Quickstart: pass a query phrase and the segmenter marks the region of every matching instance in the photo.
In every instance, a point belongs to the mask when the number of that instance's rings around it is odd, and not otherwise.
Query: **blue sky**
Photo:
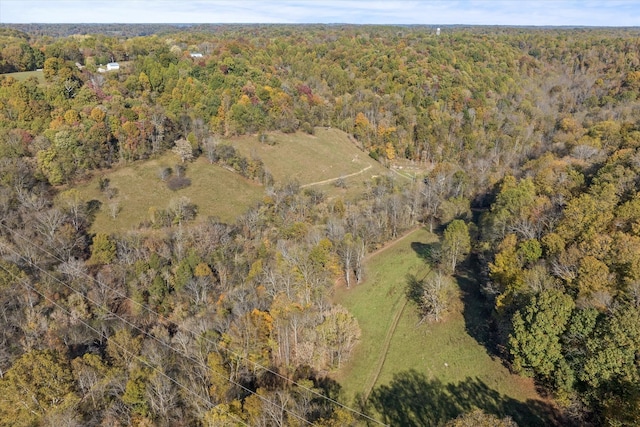
[[[640,26],[640,0],[601,0],[597,1],[539,0],[367,0],[146,0],[0,0],[0,23],[343,23],[366,24],[416,24],[439,25],[457,24],[482,25],[626,26]]]

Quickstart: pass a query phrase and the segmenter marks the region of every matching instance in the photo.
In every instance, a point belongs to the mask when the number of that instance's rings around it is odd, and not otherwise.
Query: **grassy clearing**
[[[157,177],[161,167],[172,167],[180,161],[175,154],[169,152],[157,159],[141,162],[107,171],[76,187],[84,200],[97,200],[102,203],[92,228],[92,232],[106,232],[125,231],[136,228],[142,222],[149,219],[149,208],[166,209],[171,199],[185,196],[198,206],[198,220],[213,216],[227,222],[232,222],[263,197],[265,188],[223,168],[210,164],[202,157],[187,165],[187,177],[193,182],[189,187],[173,192]],[[261,144],[255,136],[245,136],[226,141],[232,144],[246,157],[259,156],[278,184],[295,179],[302,185],[323,191],[330,197],[353,198],[363,193],[366,183],[374,175],[389,174],[388,170],[359,150],[348,138],[347,134],[336,129],[317,128],[316,135],[274,133],[269,136],[276,141],[275,145]],[[111,217],[109,204],[114,203],[98,190],[98,179],[105,176],[118,191],[117,200],[121,209],[115,219]],[[347,188],[338,188],[331,180],[347,175],[353,175],[346,178]]]
[[[178,157],[170,151],[159,158],[115,169],[102,175],[110,180],[110,186],[118,189],[117,196],[112,200],[118,200],[121,210],[114,220],[109,212],[110,201],[99,191],[98,184],[99,176],[84,184],[76,187],[84,200],[99,200],[102,204],[92,228],[93,232],[108,232],[125,231],[136,228],[142,222],[149,219],[149,208],[166,209],[172,199],[185,196],[198,206],[198,215],[196,221],[205,219],[212,216],[231,223],[252,205],[261,199],[264,194],[263,187],[221,167],[209,164],[205,159],[201,158],[187,165],[186,177],[191,179],[192,184],[184,189],[172,191],[158,177],[159,170],[163,167],[172,167],[179,163]]]
[[[272,145],[261,143],[256,136],[243,136],[224,142],[229,142],[246,157],[259,157],[278,183],[296,180],[302,185],[316,183],[353,174],[353,176],[345,178],[347,190],[338,188],[332,183],[319,184],[311,187],[325,192],[331,196],[341,195],[347,197],[362,193],[365,182],[370,180],[372,176],[389,174],[388,170],[356,147],[349,139],[347,134],[335,128],[316,128],[314,136],[300,132],[293,134],[271,133],[270,138],[276,143]]]
[[[423,259],[419,257],[411,247],[411,241],[436,242],[436,236],[422,229],[413,233],[367,261],[367,281],[350,289],[341,288],[337,289],[334,298],[335,302],[343,305],[357,318],[362,332],[361,339],[350,361],[336,376],[349,397],[353,397],[358,393],[365,393],[365,387],[372,375],[371,371],[377,364],[387,332],[395,314],[401,307],[405,299],[406,275],[410,273],[422,278],[429,270]],[[384,365],[394,364],[390,359]],[[404,370],[413,365],[404,365]]]
[[[486,325],[486,318],[480,318],[481,311],[469,305],[469,278],[465,281],[464,292],[458,288],[455,304],[445,321],[435,324],[419,323],[414,304],[408,303],[400,316],[387,352],[383,356],[385,338],[394,317],[402,307],[405,298],[406,274],[413,274],[420,278],[427,274],[429,267],[418,253],[421,246],[436,242],[437,237],[421,228],[368,260],[368,278],[364,283],[349,290],[343,288],[336,290],[335,302],[342,304],[358,319],[362,332],[361,340],[350,362],[335,374],[335,378],[342,386],[348,400],[359,394],[366,395],[372,379],[377,379],[369,402],[386,421],[394,425],[435,425],[472,406],[477,406],[493,413],[513,416],[522,425],[545,425],[552,409],[540,409],[544,406],[531,381],[511,374],[500,361],[491,357],[484,346],[468,333],[476,325]],[[384,361],[378,376],[375,371],[382,356]],[[397,401],[401,395],[405,403]]]
[[[36,77],[41,85],[42,84],[45,83],[44,75],[42,70],[35,71],[17,72],[12,73],[0,74],[0,77],[9,76],[7,77],[12,77],[19,81],[24,81],[31,77]]]

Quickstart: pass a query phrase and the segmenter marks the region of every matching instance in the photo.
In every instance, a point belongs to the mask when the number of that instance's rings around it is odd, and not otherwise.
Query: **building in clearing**
[[[119,70],[120,66],[117,62],[112,62],[107,64],[106,69],[108,71],[112,71]]]
[[[190,53],[191,58],[202,58],[204,54],[196,52],[191,52],[193,53]]]

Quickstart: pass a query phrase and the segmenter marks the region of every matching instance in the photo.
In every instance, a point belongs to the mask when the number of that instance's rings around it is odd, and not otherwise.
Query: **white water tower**
[[[436,31],[436,35],[439,36],[440,34],[440,28],[437,28]]]

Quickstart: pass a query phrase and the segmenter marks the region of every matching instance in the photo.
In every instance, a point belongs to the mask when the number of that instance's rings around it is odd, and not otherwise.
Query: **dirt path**
[[[402,235],[394,240],[385,244],[380,248],[375,251],[370,253],[366,255],[365,260],[366,261],[375,256],[394,246],[401,241],[414,232],[418,230],[424,226],[422,225],[418,225],[408,230]]]
[[[303,188],[316,185],[320,185],[329,183],[337,181],[340,179],[347,178],[361,174],[372,167],[372,165],[368,165],[368,166],[357,172],[351,174],[345,175],[338,177],[306,184],[300,186],[300,188]]]
[[[413,180],[414,178],[411,177],[399,172],[394,168],[390,168],[391,171],[400,176],[404,178],[409,180]]]
[[[391,340],[395,332],[397,325],[406,305],[408,300],[405,297],[402,304],[396,312],[384,340],[382,350],[375,368],[365,386],[364,395],[364,400],[367,400],[378,379],[385,362],[390,345]]]

